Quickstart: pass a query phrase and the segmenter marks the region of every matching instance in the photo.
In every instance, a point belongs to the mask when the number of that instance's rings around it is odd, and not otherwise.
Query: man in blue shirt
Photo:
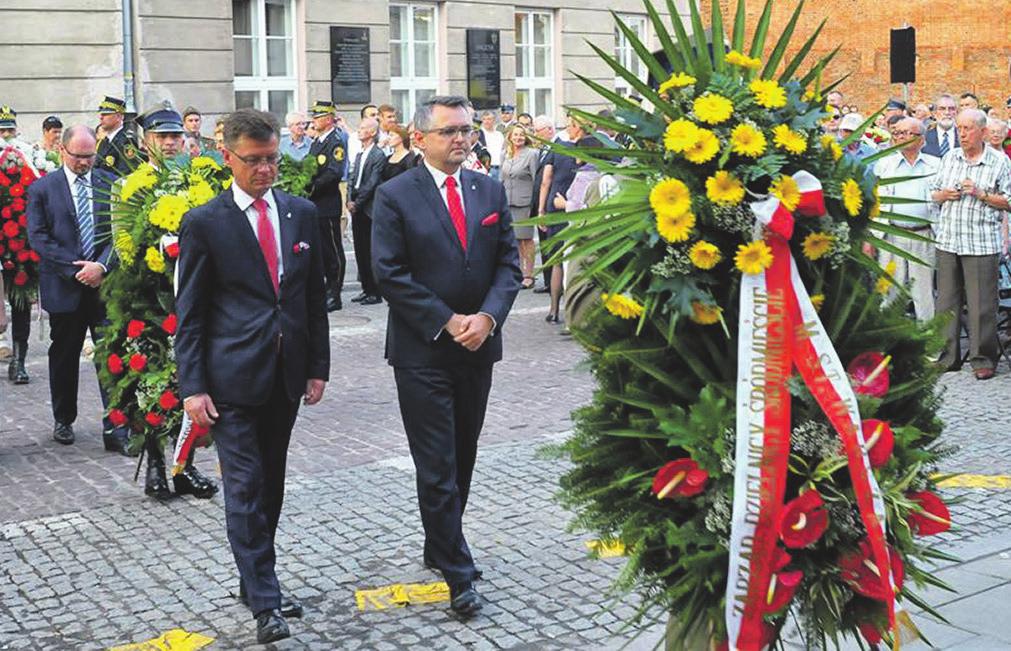
[[[306,136],[306,128],[308,121],[304,113],[298,112],[289,112],[286,116],[286,123],[289,133],[281,137],[279,148],[281,153],[297,161],[301,161],[308,153],[311,146],[311,139]]]

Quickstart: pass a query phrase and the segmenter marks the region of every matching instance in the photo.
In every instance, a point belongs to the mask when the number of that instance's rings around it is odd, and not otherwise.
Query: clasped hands
[[[453,337],[455,342],[461,345],[471,352],[477,351],[491,333],[494,324],[491,318],[485,314],[478,314],[468,315],[454,314],[444,326],[444,330]]]
[[[88,287],[97,288],[101,285],[104,276],[105,270],[103,266],[97,262],[81,260],[73,261],[73,264],[81,268],[75,275],[75,279]]]
[[[959,200],[965,196],[971,196],[981,200],[985,194],[974,182],[972,179],[967,178],[954,188],[947,188],[939,190],[942,201],[954,201]]]

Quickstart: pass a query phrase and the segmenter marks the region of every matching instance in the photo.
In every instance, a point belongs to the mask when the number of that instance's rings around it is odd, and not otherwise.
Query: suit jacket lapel
[[[467,227],[467,240],[468,244],[467,253],[468,257],[471,250],[471,245],[476,239],[481,219],[485,216],[478,204],[478,196],[473,176],[474,173],[468,170],[461,170],[461,182],[463,194],[463,198]]]
[[[455,243],[456,250],[460,250],[459,238],[451,222],[448,210],[439,190],[436,186],[432,176],[424,166],[419,166],[419,172],[414,178],[420,192],[429,204],[437,221],[442,227],[450,241]]]
[[[274,189],[273,194],[277,205],[281,255],[286,276],[293,267],[294,262],[293,255],[297,226],[291,218],[290,209],[286,197],[281,193]],[[283,291],[283,284],[280,289]]]
[[[245,246],[250,252],[250,257],[257,268],[263,282],[273,291],[273,286],[259,242],[250,225],[247,216],[237,205],[231,192],[228,192],[226,204],[229,209],[229,213],[233,223],[231,228],[238,233],[239,239],[243,241]]]

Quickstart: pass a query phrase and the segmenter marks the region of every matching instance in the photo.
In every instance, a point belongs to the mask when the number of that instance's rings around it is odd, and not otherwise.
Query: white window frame
[[[536,90],[549,90],[551,95],[544,112],[550,117],[553,117],[556,101],[555,65],[556,45],[555,28],[556,24],[554,12],[550,10],[516,7],[515,16],[524,15],[528,16],[525,44],[521,45],[520,40],[516,39],[517,76],[515,81],[518,101],[520,91],[526,91],[531,105],[517,110],[524,112],[536,113]],[[546,76],[541,77],[533,76],[535,68],[534,63],[534,49],[539,46],[534,44],[534,16],[541,15],[548,17],[548,27],[547,31],[550,39],[547,45],[548,51],[546,59],[548,67]],[[523,70],[529,75],[522,77],[518,76],[520,56],[523,58]]]
[[[407,51],[407,70],[408,76],[392,77],[392,32],[390,49],[391,55],[390,82],[391,100],[394,91],[407,91],[409,99],[406,114],[401,116],[401,120],[405,123],[409,121],[417,107],[417,91],[429,91],[438,96],[440,87],[440,38],[441,34],[439,5],[435,3],[417,2],[389,2],[389,8],[400,7],[408,11],[407,23],[408,33],[399,42]],[[424,77],[414,76],[415,65],[414,13],[418,8],[432,11],[433,55],[432,75]]]
[[[289,58],[292,74],[285,76],[267,76],[267,43],[269,39],[266,34],[266,0],[250,0],[253,11],[253,26],[254,32],[252,39],[256,44],[255,52],[259,75],[243,76],[234,75],[233,80],[233,93],[244,92],[257,92],[259,96],[258,106],[262,110],[269,110],[269,91],[288,91],[292,93],[292,111],[300,105],[300,91],[297,75],[298,63],[297,54],[299,50],[296,16],[296,0],[282,0],[286,5],[289,23],[290,45]],[[233,33],[233,39],[237,36]]]
[[[634,62],[636,75],[643,83],[648,80],[648,70],[645,64],[639,59],[626,36],[615,23],[614,27],[615,35],[615,42],[614,55],[617,61],[628,70]],[[619,18],[629,27],[635,30],[643,44],[650,48],[649,31],[649,23],[645,15],[637,14],[619,14]],[[614,86],[617,93],[623,96],[627,96],[635,93],[634,88],[621,76],[615,75]]]

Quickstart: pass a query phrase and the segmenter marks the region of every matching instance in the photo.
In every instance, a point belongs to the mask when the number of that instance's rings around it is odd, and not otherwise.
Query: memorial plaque
[[[368,28],[340,26],[330,26],[331,77],[331,93],[334,102],[338,104],[362,104],[371,102],[370,40]]]
[[[467,94],[475,109],[497,109],[501,104],[500,39],[499,30],[481,29],[467,29]]]

